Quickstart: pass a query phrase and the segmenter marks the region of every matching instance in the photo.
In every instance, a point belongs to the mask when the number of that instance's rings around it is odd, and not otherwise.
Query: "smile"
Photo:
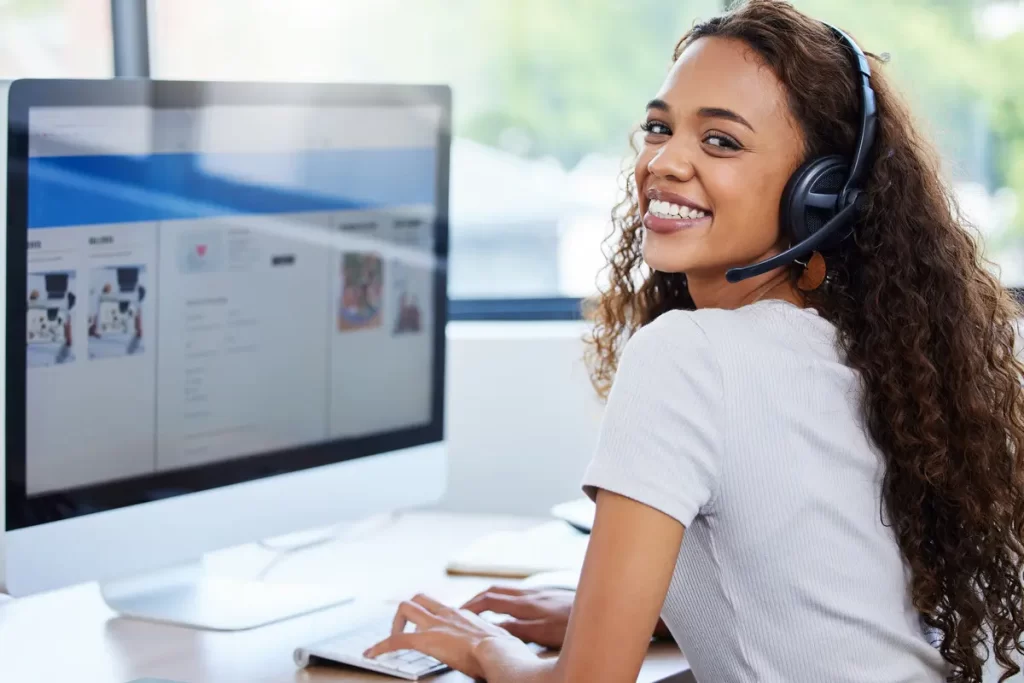
[[[649,213],[653,216],[664,219],[699,219],[704,218],[708,215],[704,211],[680,205],[665,201],[655,200],[650,202],[649,209]]]
[[[708,224],[712,219],[713,214],[709,211],[689,205],[689,201],[679,197],[671,196],[678,201],[651,197],[647,212],[643,219],[643,224],[648,231],[661,234],[670,234]]]

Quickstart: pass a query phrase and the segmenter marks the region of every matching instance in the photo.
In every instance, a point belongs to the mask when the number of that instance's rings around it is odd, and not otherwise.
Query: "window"
[[[276,0],[152,0],[150,11],[154,76],[161,78],[437,82],[453,84],[456,134],[452,154],[450,295],[454,298],[525,298],[578,297],[592,293],[602,259],[600,245],[609,230],[609,215],[618,193],[621,162],[629,151],[628,138],[632,126],[641,120],[644,104],[659,85],[669,65],[673,44],[695,19],[718,13],[722,0],[485,0],[294,0],[285,4]]]
[[[50,78],[109,77],[113,75],[110,0],[8,0],[0,4],[0,80],[28,77]]]
[[[1024,90],[1019,79],[1024,67],[1024,3],[1019,0],[841,0],[795,0],[796,7],[850,31],[866,51],[892,56],[887,70],[910,101],[915,114],[923,119],[939,148],[964,212],[982,234],[988,258],[994,262],[1006,286],[1024,287],[1024,212],[1019,205],[1024,195]]]

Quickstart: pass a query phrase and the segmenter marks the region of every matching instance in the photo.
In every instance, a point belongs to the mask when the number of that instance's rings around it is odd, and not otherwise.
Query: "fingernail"
[[[364,652],[362,656],[365,657],[363,658],[372,659],[373,658],[372,653],[373,649],[371,648],[365,651]]]

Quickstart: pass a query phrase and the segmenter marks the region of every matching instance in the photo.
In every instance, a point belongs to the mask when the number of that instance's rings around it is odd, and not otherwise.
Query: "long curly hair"
[[[827,257],[830,278],[824,287],[808,295],[808,302],[835,326],[848,363],[863,381],[863,420],[885,459],[881,517],[892,529],[911,574],[912,602],[941,641],[938,646],[956,683],[981,681],[983,666],[993,652],[1005,680],[1020,670],[1013,653],[1024,653],[1019,641],[1024,630],[1024,471],[1020,454],[1024,453],[1023,364],[1014,356],[1015,324],[1020,313],[1010,293],[987,271],[978,244],[941,175],[938,157],[884,74],[882,59],[870,54],[879,114],[879,128],[866,189],[867,203],[852,240]],[[690,43],[702,37],[734,38],[748,45],[785,85],[792,114],[803,129],[808,157],[852,152],[859,122],[859,96],[848,52],[825,26],[778,0],[751,0],[739,8],[694,27],[675,47],[673,62]],[[684,274],[652,272],[642,263],[642,228],[632,171],[626,173],[625,198],[613,212],[613,233],[606,245],[608,281],[595,305],[588,351],[592,383],[603,397],[609,391],[623,344],[635,331],[671,309],[694,309]]]

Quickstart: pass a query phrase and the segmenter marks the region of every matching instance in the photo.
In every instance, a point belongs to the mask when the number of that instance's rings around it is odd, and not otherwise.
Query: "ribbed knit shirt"
[[[909,575],[891,529],[883,523],[880,495],[884,464],[864,425],[861,410],[862,390],[857,373],[845,364],[834,327],[815,312],[780,301],[764,301],[735,310],[669,311],[633,335],[624,349],[606,408],[597,450],[584,478],[584,490],[593,498],[599,488],[628,497],[679,520],[686,530],[661,616],[686,655],[699,683],[869,683],[927,683],[943,681],[947,669],[937,650],[930,645],[909,594]]]

